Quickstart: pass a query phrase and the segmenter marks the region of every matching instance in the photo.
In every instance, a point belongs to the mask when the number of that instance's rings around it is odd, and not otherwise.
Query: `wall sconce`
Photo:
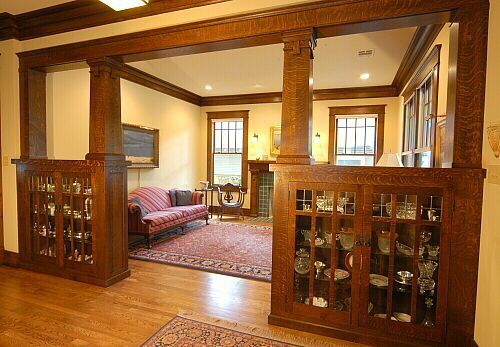
[[[321,135],[319,133],[318,131],[314,137],[314,143],[319,144],[321,141]]]
[[[251,139],[251,142],[254,144],[258,143],[259,138],[257,134],[255,132]]]
[[[500,124],[496,124],[488,127],[487,130],[488,137],[489,143],[493,151],[496,158],[500,158]]]

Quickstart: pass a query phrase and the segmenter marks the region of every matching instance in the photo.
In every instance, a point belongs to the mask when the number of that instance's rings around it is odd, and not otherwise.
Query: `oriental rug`
[[[129,254],[130,258],[192,268],[205,271],[269,282],[271,281],[272,254],[272,228],[267,226],[261,226],[246,224],[211,221],[209,225],[197,222],[188,226],[183,233],[179,233],[180,229],[166,232],[160,235],[153,242],[152,248],[148,249],[142,240],[133,244],[129,248]]]

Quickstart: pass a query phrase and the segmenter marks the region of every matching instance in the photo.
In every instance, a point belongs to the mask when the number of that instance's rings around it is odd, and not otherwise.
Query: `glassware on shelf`
[[[309,273],[310,267],[310,256],[308,252],[307,252],[305,248],[300,248],[296,253],[297,257],[295,259],[295,263],[294,268],[296,272],[303,275]]]
[[[92,198],[89,197],[85,199],[85,219],[90,220],[92,219]]]
[[[423,245],[427,244],[431,239],[432,237],[432,232],[428,230],[424,230],[420,232],[420,244]]]
[[[390,231],[380,231],[378,234],[378,247],[381,252],[385,254],[389,254],[390,252]]]
[[[435,282],[433,278],[434,272],[438,266],[437,262],[430,260],[419,260],[418,267],[420,275],[418,279],[418,283],[420,291],[420,294],[424,295],[427,292],[432,292],[435,287]]]
[[[426,298],[425,300],[425,304],[427,308],[426,311],[423,321],[421,323],[422,326],[429,327],[434,327],[435,324],[432,318],[432,306],[434,305],[433,300],[432,298]]]
[[[345,214],[345,207],[349,200],[349,198],[345,197],[339,197],[337,200],[337,212],[342,213],[340,214]]]
[[[305,241],[311,243],[311,230],[304,229],[302,230],[301,231],[302,236],[303,234],[304,240]]]
[[[342,229],[339,234],[339,240],[342,247],[346,250],[351,250],[354,246],[355,238],[355,234],[353,229],[351,228],[342,228]]]
[[[316,279],[320,279],[321,278],[323,274],[323,270],[325,269],[326,265],[324,262],[320,261],[316,261],[315,260],[314,265],[316,269]]]
[[[438,257],[439,251],[440,246],[432,245],[427,244],[426,246],[429,257],[436,258]]]

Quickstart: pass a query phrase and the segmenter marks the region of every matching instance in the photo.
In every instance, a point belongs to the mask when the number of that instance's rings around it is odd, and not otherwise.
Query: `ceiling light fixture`
[[[210,85],[206,85],[205,88],[205,90],[210,91],[214,90],[212,89],[214,88]]]
[[[102,2],[112,8],[113,10],[118,11],[129,9],[133,8],[147,5],[149,2],[149,0],[99,0]]]
[[[368,73],[364,73],[360,75],[360,79],[365,80],[369,79],[370,78],[370,74]]]

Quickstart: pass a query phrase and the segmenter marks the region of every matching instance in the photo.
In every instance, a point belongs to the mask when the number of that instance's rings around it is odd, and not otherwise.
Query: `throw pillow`
[[[177,190],[170,190],[169,193],[170,198],[172,206],[173,207],[177,206],[176,191]]]
[[[188,190],[177,190],[176,193],[176,205],[179,206],[183,206],[192,205],[192,192]]]
[[[137,205],[139,208],[141,212],[141,215],[143,218],[148,215],[149,211],[145,208],[140,199],[141,198],[136,197],[131,199],[130,198],[129,202]]]

